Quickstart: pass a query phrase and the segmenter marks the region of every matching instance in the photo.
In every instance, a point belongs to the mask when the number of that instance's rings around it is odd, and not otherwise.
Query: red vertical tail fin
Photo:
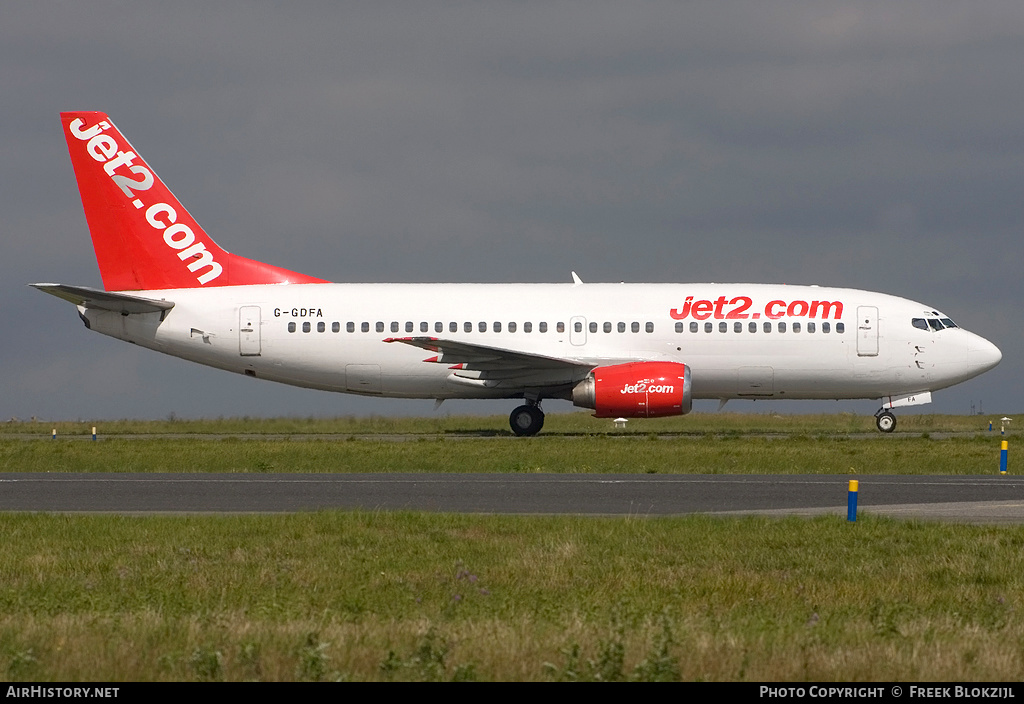
[[[213,241],[181,204],[103,112],[68,112],[60,114],[104,286],[109,291],[144,290],[259,284],[296,283],[326,283],[322,280],[228,253]]]

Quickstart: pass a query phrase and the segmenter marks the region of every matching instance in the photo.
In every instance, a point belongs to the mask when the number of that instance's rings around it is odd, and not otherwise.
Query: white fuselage
[[[290,284],[131,292],[141,297],[174,302],[170,312],[133,315],[79,308],[93,330],[198,363],[283,383],[332,391],[409,398],[490,398],[536,396],[567,398],[567,389],[586,373],[545,370],[527,371],[483,383],[442,363],[431,363],[428,352],[403,344],[387,344],[387,338],[431,337],[577,363],[584,368],[636,361],[677,361],[691,367],[693,398],[766,398],[789,399],[909,398],[964,381],[996,365],[1001,357],[997,347],[962,328],[920,321],[949,319],[925,305],[889,295],[851,289],[759,284]]]

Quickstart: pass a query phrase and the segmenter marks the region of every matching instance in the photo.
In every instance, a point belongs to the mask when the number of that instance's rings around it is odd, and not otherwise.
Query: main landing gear
[[[876,426],[879,431],[885,433],[890,433],[894,431],[896,426],[896,416],[888,410],[880,409],[875,415],[876,419]]]
[[[511,428],[514,434],[518,436],[533,436],[540,432],[544,423],[544,414],[537,403],[533,403],[516,407],[510,415],[509,420]]]

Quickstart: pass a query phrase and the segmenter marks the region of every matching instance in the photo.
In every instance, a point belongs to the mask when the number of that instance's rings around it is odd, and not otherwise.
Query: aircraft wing
[[[33,287],[79,306],[121,313],[123,315],[142,313],[163,313],[174,307],[174,303],[166,300],[154,300],[117,292],[109,292],[91,288],[50,283],[29,284]]]
[[[385,343],[400,343],[437,353],[435,357],[426,358],[425,362],[448,364],[453,371],[452,380],[478,386],[495,387],[532,386],[557,386],[576,382],[584,378],[594,365],[586,363],[495,347],[432,337],[422,336],[418,337],[386,338]]]

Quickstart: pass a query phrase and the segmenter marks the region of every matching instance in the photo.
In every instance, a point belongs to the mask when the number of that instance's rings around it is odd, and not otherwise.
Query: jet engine
[[[618,417],[658,417],[687,414],[692,408],[690,369],[687,365],[673,362],[636,362],[595,368],[571,391],[574,405],[596,410],[594,416],[599,418]]]

